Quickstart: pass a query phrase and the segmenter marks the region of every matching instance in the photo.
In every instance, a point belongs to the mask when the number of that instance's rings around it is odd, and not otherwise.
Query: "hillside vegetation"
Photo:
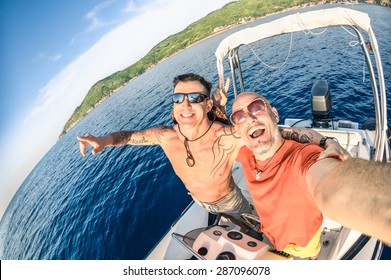
[[[170,36],[155,46],[141,59],[132,65],[105,78],[99,81],[91,87],[81,104],[75,109],[71,117],[65,125],[60,137],[65,133],[94,108],[119,89],[125,85],[132,79],[142,74],[154,65],[197,42],[215,33],[248,21],[273,13],[281,11],[288,8],[310,4],[325,3],[331,1],[283,0],[240,0],[226,4],[223,8],[210,13],[205,17],[191,24],[181,32]]]

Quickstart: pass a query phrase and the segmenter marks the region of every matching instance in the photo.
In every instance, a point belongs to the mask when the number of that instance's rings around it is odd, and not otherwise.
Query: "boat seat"
[[[352,157],[357,157],[367,159],[372,158],[368,151],[368,146],[373,148],[373,143],[369,142],[371,138],[369,134],[373,133],[372,131],[356,130],[338,130],[316,129],[316,131],[325,136],[331,137],[335,137],[338,141],[340,145],[350,153]]]

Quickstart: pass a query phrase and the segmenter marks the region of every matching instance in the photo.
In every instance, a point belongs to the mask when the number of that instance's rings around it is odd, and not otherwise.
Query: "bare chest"
[[[230,160],[221,153],[218,148],[210,143],[209,144],[201,143],[188,143],[187,148],[185,143],[178,139],[175,143],[171,143],[168,147],[164,148],[165,152],[171,163],[176,173],[186,185],[199,184],[208,184],[212,182],[220,181],[222,177],[226,178],[230,173]]]

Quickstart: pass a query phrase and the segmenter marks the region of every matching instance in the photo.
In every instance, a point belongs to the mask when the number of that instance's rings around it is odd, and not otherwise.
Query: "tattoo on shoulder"
[[[230,137],[238,138],[238,137],[235,131],[232,127],[224,127],[223,134],[218,137],[215,141],[212,146],[213,160],[214,162],[213,167],[211,171],[211,174],[216,175],[216,174],[219,170],[227,161],[231,155],[235,150],[236,147],[234,143],[228,140],[229,141],[223,141],[226,139]],[[221,142],[225,142],[224,144]]]
[[[225,136],[232,136],[237,139],[240,139],[240,135],[238,134],[233,126],[225,126],[224,129]]]
[[[156,144],[158,144],[162,143],[162,139],[168,132],[172,130],[172,127],[166,126],[161,126],[161,127],[153,132],[155,137],[154,137],[157,141],[158,143]]]

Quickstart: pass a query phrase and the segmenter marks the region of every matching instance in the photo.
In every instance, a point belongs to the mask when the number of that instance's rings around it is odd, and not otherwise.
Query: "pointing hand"
[[[92,154],[95,155],[101,152],[105,146],[104,147],[103,142],[101,138],[100,137],[96,137],[88,133],[83,136],[78,136],[77,138],[79,141],[79,147],[80,151],[83,156],[86,156],[86,148],[89,144],[90,145],[93,147]]]

